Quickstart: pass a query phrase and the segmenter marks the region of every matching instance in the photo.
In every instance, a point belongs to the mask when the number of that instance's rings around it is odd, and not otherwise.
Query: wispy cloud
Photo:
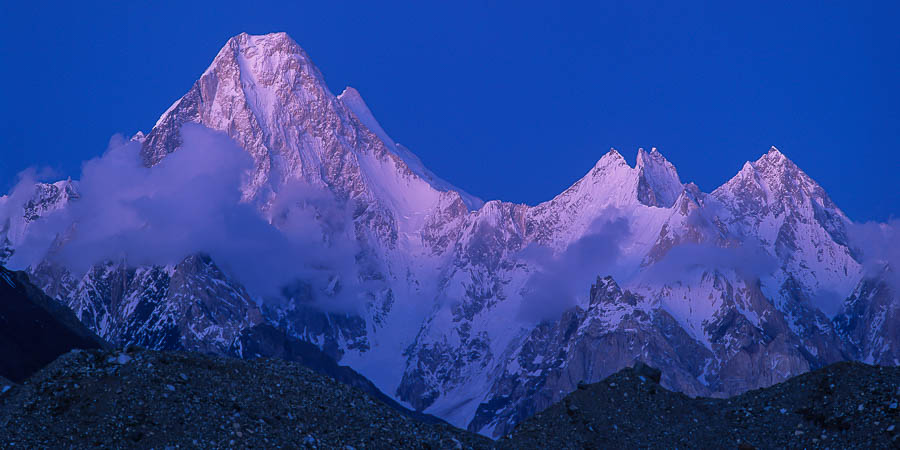
[[[555,320],[564,311],[576,305],[578,297],[587,295],[591,285],[597,277],[613,273],[621,253],[619,245],[626,239],[630,232],[629,222],[612,210],[608,210],[593,222],[584,236],[571,244],[561,252],[555,254],[551,249],[535,244],[529,245],[518,255],[525,261],[537,268],[527,281],[522,291],[523,296],[518,319],[528,322],[539,322],[543,320]]]
[[[301,279],[311,287],[306,292],[322,307],[343,309],[354,308],[361,291],[356,273],[355,255],[358,251],[354,239],[346,238],[353,232],[349,205],[336,199],[327,191],[300,183],[286,187],[264,217],[253,203],[242,202],[241,188],[253,167],[251,157],[226,136],[195,124],[187,124],[182,128],[183,146],[152,168],[142,166],[139,156],[140,144],[115,138],[103,156],[85,162],[78,186],[80,197],[66,208],[42,218],[31,226],[26,240],[17,249],[10,265],[22,267],[33,264],[46,257],[79,274],[103,260],[126,260],[129,265],[173,265],[188,255],[200,252],[209,254],[217,264],[259,296],[272,299],[281,296],[283,286]],[[7,209],[19,208],[35,178],[31,176],[23,180],[7,202]]]
[[[886,222],[870,222],[851,225],[849,230],[850,246],[855,250],[867,276],[885,276],[886,280],[896,292],[900,292],[900,219],[892,219]],[[886,267],[890,267],[890,271],[885,272]]]

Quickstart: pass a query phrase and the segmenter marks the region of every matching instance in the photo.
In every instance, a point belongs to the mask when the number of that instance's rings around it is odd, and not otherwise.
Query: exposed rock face
[[[586,310],[577,307],[565,312],[559,321],[542,323],[533,329],[525,339],[505,361],[502,372],[491,388],[492,398],[480,405],[469,428],[496,436],[507,435],[516,424],[560,400],[580,384],[599,381],[639,360],[667,368],[663,375],[663,384],[694,395],[710,394],[711,390],[702,381],[706,361],[712,358],[711,352],[691,338],[668,313],[659,308],[659,304],[621,289],[610,276],[599,280],[591,289],[590,302]]]
[[[277,325],[291,335],[309,342],[314,342],[327,354],[336,360],[340,360],[346,350],[367,351],[369,347],[365,320],[358,315],[347,313],[331,313],[325,312],[313,305],[303,303],[292,297],[288,304],[269,313],[269,321]]]
[[[840,313],[835,319],[836,327],[849,344],[856,358],[870,364],[889,365],[900,365],[900,298],[888,280],[893,274],[893,269],[886,266],[878,276],[864,278],[845,302]]]
[[[642,149],[639,149],[637,157],[636,167],[640,172],[638,188],[638,200],[647,206],[671,207],[684,189],[674,166],[659,153],[654,147],[649,154]]]
[[[0,265],[0,378],[6,378],[16,382],[20,382],[59,356],[73,349],[97,349],[104,348],[108,345],[80,323],[69,310],[48,297],[31,283],[25,273],[10,271]]]
[[[169,108],[149,133],[136,136],[145,166],[152,167],[180,148],[180,126],[194,122],[227,134],[253,157],[254,166],[242,190],[243,199],[274,225],[272,204],[295,183],[327,191],[352,211],[352,225],[336,237],[355,243],[357,277],[368,284],[359,310],[337,312],[318,308],[304,292],[304,280],[286,288],[286,303],[261,311],[252,295],[206,258],[194,256],[173,267],[132,267],[122,262],[99,263],[83,275],[47,263],[30,268],[42,289],[71,308],[94,331],[116,343],[138,343],[153,348],[182,348],[215,353],[226,352],[244,329],[267,321],[293,337],[308,341],[373,380],[380,389],[417,409],[481,433],[502,433],[524,417],[552,403],[583,380],[596,380],[640,359],[661,368],[664,386],[692,394],[724,396],[767,385],[852,356],[895,365],[898,338],[893,321],[897,294],[862,279],[862,269],[849,245],[847,218],[812,179],[774,148],[710,194],[682,183],[674,167],[657,151],[640,151],[634,168],[615,149],[604,154],[586,175],[553,199],[532,207],[494,200],[484,203],[435,176],[409,150],[393,141],[375,120],[359,93],[350,87],[335,98],[304,51],[284,33],[261,36],[240,35],[230,39],[188,93]],[[26,222],[77,199],[77,185],[38,189],[35,206],[0,228],[9,255],[27,231]],[[527,313],[546,304],[560,304],[559,309],[537,321]],[[540,280],[550,278],[561,292],[541,293]],[[843,310],[837,325],[830,319]]]
[[[12,196],[0,196],[0,264],[6,263],[12,256],[16,247],[22,244],[32,223],[42,217],[61,209],[70,201],[78,199],[77,186],[71,179],[52,183],[36,183],[30,192],[19,191]]]
[[[774,147],[756,162],[746,164],[736,176],[711,194],[729,210],[719,216],[736,236],[757,238],[769,252],[776,257],[784,273],[778,277],[778,288],[789,276],[805,291],[811,295],[839,293],[838,301],[814,306],[827,309],[830,315],[837,312],[840,302],[861,278],[861,269],[848,246],[847,227],[849,221],[831,200],[822,188]]]
[[[241,330],[262,321],[261,312],[244,288],[227,276],[206,255],[191,255],[175,266],[167,267],[158,266],[131,268],[124,262],[99,264],[94,266],[78,280],[71,283],[72,289],[57,297],[70,307],[81,321],[108,341],[121,346],[133,344],[149,348],[172,350],[185,349],[217,354],[224,353]],[[51,271],[54,265],[47,263],[38,267],[33,275],[38,286],[49,286],[59,275]],[[61,273],[68,274],[66,270],[57,268]]]

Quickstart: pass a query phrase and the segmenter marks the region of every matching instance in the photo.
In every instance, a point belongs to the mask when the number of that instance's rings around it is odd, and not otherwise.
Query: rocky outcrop
[[[58,300],[69,307],[81,321],[105,339],[118,346],[137,345],[149,348],[170,350],[187,349],[206,353],[223,354],[242,330],[263,320],[261,311],[243,287],[222,272],[208,256],[200,254],[190,256],[174,266],[165,267],[155,266],[132,268],[125,261],[96,264],[71,286],[71,290],[58,296]],[[51,292],[53,284],[65,270],[48,263],[39,267],[33,274],[36,284]]]
[[[693,395],[708,394],[712,391],[702,381],[708,362],[713,359],[712,352],[692,339],[669,314],[647,299],[621,289],[610,276],[599,280],[591,289],[590,302],[587,309],[575,308],[568,311],[557,322],[545,322],[535,327],[506,360],[501,375],[496,378],[487,401],[480,405],[468,429],[494,436],[506,435],[521,421],[559,401],[580,384],[597,382],[639,360],[664,368],[662,384]]]
[[[896,276],[890,266],[885,266],[879,274],[864,278],[844,303],[841,312],[835,319],[836,327],[852,349],[854,357],[867,363],[894,366],[900,364],[900,299],[889,279]]]

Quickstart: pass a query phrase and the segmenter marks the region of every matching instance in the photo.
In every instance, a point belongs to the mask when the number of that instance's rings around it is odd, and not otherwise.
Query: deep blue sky
[[[10,188],[17,172],[28,166],[50,166],[60,175],[78,177],[81,161],[102,153],[112,133],[146,131],[172,102],[186,92],[231,34],[286,31],[312,56],[335,94],[348,84],[358,88],[382,125],[394,139],[414,150],[434,172],[476,195],[532,204],[551,198],[584,174],[609,147],[617,147],[633,164],[636,148],[656,146],[677,166],[682,177],[709,192],[735,174],[746,160],[754,160],[774,144],[822,185],[853,220],[882,220],[900,214],[900,40],[897,1],[860,6],[845,2],[778,2],[760,5],[713,2],[684,7],[678,2],[589,2],[552,6],[548,3],[424,2],[399,3],[318,1],[289,7],[247,0],[196,5],[128,2],[124,5],[88,3],[23,5],[31,2],[6,2],[0,7],[2,107],[0,111],[0,189]]]

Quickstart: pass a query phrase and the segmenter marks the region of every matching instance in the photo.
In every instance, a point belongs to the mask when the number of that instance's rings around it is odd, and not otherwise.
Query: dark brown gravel
[[[497,442],[507,448],[569,448],[573,449],[638,448],[708,448],[712,449],[793,448],[851,449],[900,448],[900,417],[897,403],[900,398],[900,368],[871,366],[859,363],[839,363],[823,369],[799,376],[780,384],[727,399],[692,398],[664,389],[651,380],[653,369],[625,369],[599,383],[581,386],[561,402],[519,425],[511,436]]]
[[[197,354],[141,351],[128,354],[93,351],[77,351],[63,356],[24,383],[0,395],[0,447],[5,448],[302,448],[483,448],[491,445],[491,440],[442,424],[426,424],[409,419],[358,390],[315,373],[301,366],[274,359],[243,360],[205,356]]]
[[[0,448],[356,448],[493,448],[518,449],[696,448],[737,449],[766,448],[900,448],[900,408],[900,368],[874,367],[859,363],[841,363],[794,378],[781,384],[728,399],[693,398],[661,388],[656,371],[646,366],[626,369],[597,384],[582,385],[562,401],[521,424],[512,434],[496,442],[443,424],[426,424],[409,418],[358,390],[317,374],[301,366],[275,359],[242,360],[187,353],[76,351],[63,356],[22,384],[0,393]]]

